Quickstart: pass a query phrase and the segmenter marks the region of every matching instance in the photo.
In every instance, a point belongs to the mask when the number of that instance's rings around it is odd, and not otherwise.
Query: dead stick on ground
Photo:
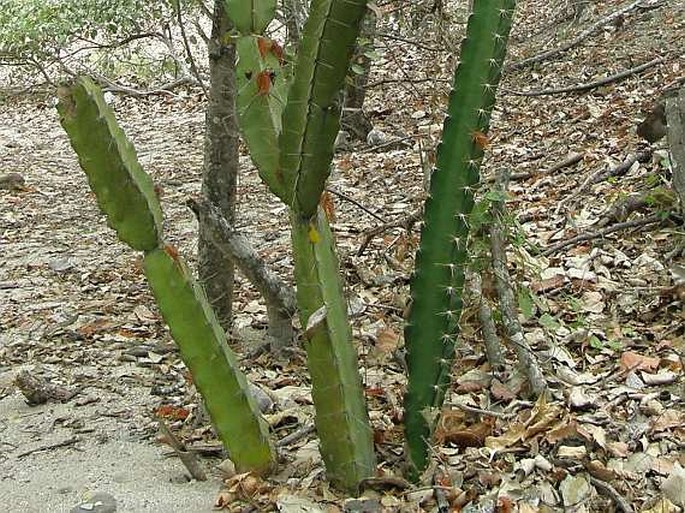
[[[21,458],[29,455],[34,453],[72,445],[81,440],[79,437],[72,437],[65,440],[51,444],[46,445],[25,451],[17,455],[17,458]]]
[[[581,153],[570,153],[567,157],[548,168],[541,171],[532,171],[513,173],[510,178],[511,181],[520,180],[524,180],[535,176],[544,175],[548,175],[567,167],[569,167],[581,161],[584,155]],[[494,182],[497,178],[493,176],[487,179],[488,182]]]
[[[625,513],[633,513],[633,509],[616,489],[608,483],[592,476],[590,476],[590,481],[599,491],[599,493],[608,497],[613,500],[619,510]]]
[[[560,94],[572,92],[579,92],[589,90],[618,81],[622,79],[641,72],[664,61],[663,57],[658,57],[646,63],[603,78],[592,82],[559,88],[555,88],[538,90],[521,91],[511,90],[504,90],[506,93],[518,96],[533,97],[538,96]]]
[[[648,149],[635,154],[637,155],[627,157],[621,164],[608,169],[601,169],[593,173],[583,181],[581,185],[573,188],[570,196],[559,202],[554,212],[558,214],[562,208],[572,209],[577,202],[576,198],[587,191],[591,186],[601,182],[611,177],[623,175],[632,167],[635,162],[643,163],[649,161],[653,153],[653,149]]]
[[[511,64],[506,67],[508,69],[517,70],[554,57],[577,46],[590,36],[599,31],[608,24],[637,8],[651,8],[656,7],[663,2],[659,0],[653,0],[646,2],[643,0],[637,0],[605,16],[580,33],[577,37],[559,47],[524,59]]]
[[[361,256],[364,252],[366,248],[373,239],[374,238],[392,228],[403,227],[409,230],[414,223],[420,219],[423,213],[423,209],[418,209],[418,210],[407,216],[397,220],[392,221],[366,231],[364,235],[364,240],[360,246],[359,250],[357,252],[357,256]]]
[[[655,214],[648,217],[641,219],[619,223],[610,226],[602,230],[585,233],[564,241],[560,242],[549,247],[541,252],[541,256],[549,256],[564,248],[575,245],[579,243],[601,238],[611,233],[627,229],[639,227],[664,221],[662,216]]]
[[[490,234],[492,265],[495,277],[495,285],[499,299],[500,310],[504,327],[516,353],[521,373],[527,377],[531,393],[537,397],[544,393],[547,387],[547,383],[536,357],[523,335],[523,330],[518,320],[516,302],[512,285],[512,280],[507,268],[507,262],[505,250],[507,238],[504,226],[505,209],[503,200],[492,203],[493,219],[490,228]],[[498,189],[503,192],[507,190],[508,177],[500,177],[498,181]]]
[[[183,442],[178,439],[171,431],[164,421],[160,418],[158,418],[158,422],[159,428],[167,443],[174,451],[194,479],[198,481],[206,481],[207,477],[199,462],[198,462],[196,454],[187,450]]]
[[[302,428],[288,435],[281,439],[276,442],[276,447],[284,447],[289,445],[297,441],[311,433],[315,431],[315,427],[313,425],[309,425]]]

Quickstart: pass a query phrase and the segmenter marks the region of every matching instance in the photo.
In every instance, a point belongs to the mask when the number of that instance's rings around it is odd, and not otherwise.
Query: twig
[[[503,201],[497,201],[492,204],[493,219],[490,229],[490,234],[492,265],[495,277],[495,284],[499,300],[500,310],[504,327],[517,355],[520,370],[528,379],[531,393],[537,397],[543,393],[547,387],[547,383],[537,360],[536,356],[523,336],[523,330],[518,319],[516,308],[516,302],[511,284],[512,280],[507,268],[507,263],[505,249],[507,239],[504,228],[504,220],[505,214]],[[499,177],[498,182],[498,188],[503,191],[507,189],[508,177]]]
[[[590,186],[601,182],[611,177],[619,176],[624,174],[632,167],[635,162],[639,162],[643,163],[648,161],[652,155],[652,150],[650,149],[638,153],[634,156],[628,157],[620,164],[608,169],[600,169],[592,174],[584,180],[582,184],[573,188],[571,194],[557,205],[554,213],[558,214],[562,208],[573,208],[577,202],[577,198],[588,190]]]
[[[605,26],[629,12],[637,8],[658,6],[661,2],[660,0],[651,0],[647,2],[645,6],[641,5],[645,0],[637,0],[615,11],[600,19],[578,35],[577,37],[559,47],[510,64],[506,68],[512,70],[519,70],[539,62],[552,58],[577,46],[589,37],[600,30]]]
[[[275,445],[278,447],[284,447],[293,443],[297,441],[311,433],[314,432],[315,428],[313,425],[308,425],[292,433],[277,441]]]
[[[549,256],[564,248],[575,245],[579,243],[603,237],[611,233],[627,229],[645,226],[650,224],[659,223],[663,221],[662,215],[654,214],[645,218],[615,224],[601,230],[581,234],[572,238],[553,245],[541,252],[541,256]]]
[[[80,441],[80,437],[71,437],[65,440],[51,444],[45,445],[19,453],[16,457],[18,458],[22,458],[29,455],[34,453],[72,445]]]
[[[647,162],[651,159],[653,152],[651,148],[638,153],[634,156],[628,158],[618,165],[596,174],[590,177],[587,184],[582,184],[579,190],[584,191],[587,186],[599,183],[611,177],[619,176],[625,174],[632,166],[636,162],[644,163]]]
[[[195,453],[187,451],[185,444],[174,435],[164,421],[160,418],[158,418],[158,425],[160,430],[169,446],[171,447],[194,479],[198,481],[207,481],[207,476],[198,461]]]
[[[339,191],[329,188],[325,188],[328,192],[345,200],[353,204],[368,214],[381,222],[386,223],[387,221],[383,218],[372,211],[354,199],[350,197]]]
[[[445,49],[425,45],[418,41],[414,40],[407,39],[399,36],[387,33],[381,32],[376,32],[376,37],[388,39],[401,42],[406,43],[419,48],[432,52],[443,52]]]
[[[473,272],[469,280],[471,292],[478,303],[479,311],[479,317],[487,358],[490,365],[493,370],[499,370],[503,368],[505,364],[502,345],[498,336],[490,305],[487,299],[482,295],[482,282],[480,272]]]
[[[603,78],[588,83],[558,88],[544,89],[538,90],[520,91],[505,89],[504,92],[518,96],[533,97],[538,96],[560,94],[564,93],[585,91],[618,81],[622,79],[645,70],[665,61],[663,57],[658,57],[643,64]]]
[[[412,139],[416,136],[411,135],[403,137],[394,138],[381,144],[375,145],[358,152],[362,154],[374,152],[384,148],[390,146],[397,144],[410,139]]]
[[[563,160],[556,163],[550,167],[540,171],[532,171],[512,173],[510,179],[511,181],[528,179],[534,176],[543,175],[548,175],[567,167],[569,167],[581,161],[584,155],[581,153],[571,153]],[[487,179],[488,182],[494,182],[497,177],[492,176]]]
[[[179,27],[186,52],[188,57],[191,70],[199,84],[206,98],[209,98],[209,93],[206,86],[202,80],[198,69],[195,62],[185,30],[182,15],[181,2],[176,2],[176,14]]]
[[[606,482],[596,478],[593,476],[589,476],[590,481],[598,490],[600,494],[604,495],[613,500],[619,510],[625,513],[632,513],[634,511],[630,505],[623,497],[613,486]]]
[[[491,410],[487,410],[471,406],[462,403],[456,402],[451,403],[446,403],[445,406],[454,407],[462,410],[466,412],[480,415],[493,417],[506,419],[507,418],[512,418],[517,415],[514,413],[510,413],[496,412]]]
[[[408,216],[392,221],[388,222],[380,226],[371,229],[365,232],[364,240],[357,252],[357,256],[362,256],[372,239],[390,229],[398,227],[405,227],[408,231],[414,223],[420,219],[423,214],[423,209],[419,209]]]

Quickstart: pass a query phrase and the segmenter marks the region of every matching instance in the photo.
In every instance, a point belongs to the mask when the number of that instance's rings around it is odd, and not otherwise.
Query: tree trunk
[[[368,134],[373,128],[372,124],[363,112],[363,105],[365,100],[366,88],[371,66],[371,59],[364,54],[367,47],[372,46],[376,31],[376,17],[372,10],[368,10],[363,21],[359,41],[351,64],[361,68],[361,74],[351,71],[348,75],[348,80],[345,87],[345,96],[344,111],[342,121],[342,128],[348,132],[353,138],[365,141]]]
[[[286,47],[292,51],[295,51],[300,41],[302,28],[306,17],[307,7],[304,0],[283,0],[283,20],[286,27]]]
[[[206,126],[204,150],[204,162],[202,190],[204,195],[221,210],[222,215],[232,224],[234,223],[237,179],[239,166],[238,155],[239,134],[235,104],[236,88],[235,65],[235,46],[225,42],[223,36],[230,27],[222,0],[215,0],[212,34],[209,44],[209,58],[210,80],[208,104],[206,112]],[[210,242],[205,228],[200,224],[198,254],[200,279],[204,286],[211,304],[223,328],[228,330],[231,324],[234,277],[234,264]]]

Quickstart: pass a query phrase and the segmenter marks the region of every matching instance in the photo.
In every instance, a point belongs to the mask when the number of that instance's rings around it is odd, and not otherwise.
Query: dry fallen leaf
[[[620,368],[627,371],[638,370],[653,371],[657,369],[660,361],[659,358],[649,357],[641,355],[632,351],[627,351],[622,354],[620,358]]]

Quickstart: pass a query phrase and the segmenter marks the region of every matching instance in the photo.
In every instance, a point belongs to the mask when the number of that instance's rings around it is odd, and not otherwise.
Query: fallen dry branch
[[[44,445],[28,450],[22,452],[16,455],[17,458],[22,458],[35,453],[50,450],[57,448],[66,447],[74,444],[82,440],[78,437],[74,436],[61,441],[50,444]]]
[[[584,191],[587,187],[601,182],[609,178],[623,175],[632,167],[635,162],[645,163],[651,159],[653,152],[652,148],[639,152],[635,156],[631,156],[627,158],[620,164],[614,167],[599,172],[593,175],[587,180],[587,184],[584,183],[578,190]]]
[[[523,91],[506,90],[506,92],[513,95],[530,97],[548,95],[560,94],[574,92],[580,92],[589,90],[615,82],[641,72],[654,66],[660,63],[664,60],[661,56],[643,64],[603,78],[592,82],[559,88]]]
[[[633,165],[636,162],[644,163],[649,161],[653,153],[652,149],[647,149],[636,154],[636,155],[627,157],[621,164],[608,169],[600,169],[585,179],[581,185],[572,189],[571,194],[562,201],[559,202],[555,210],[555,214],[558,214],[562,208],[572,209],[578,201],[578,198],[588,190],[591,186],[601,182],[609,178],[624,175]]]
[[[524,180],[535,176],[548,175],[565,168],[573,165],[581,161],[584,155],[581,153],[571,153],[564,159],[541,171],[531,171],[512,173],[510,179],[511,181]],[[492,182],[496,181],[494,176],[487,179],[488,182]]]
[[[357,252],[357,256],[362,256],[371,241],[379,235],[393,228],[402,227],[409,231],[410,231],[412,226],[423,216],[423,209],[419,209],[409,215],[393,221],[384,224],[366,231],[364,234],[364,239]]]
[[[584,233],[570,239],[560,242],[549,247],[541,252],[541,256],[548,256],[554,254],[560,250],[579,243],[597,239],[618,231],[645,226],[652,224],[663,222],[663,216],[656,214],[644,218],[615,224],[601,230]]]
[[[159,429],[164,437],[164,441],[171,447],[189,472],[193,479],[200,481],[206,481],[207,477],[199,462],[195,453],[188,451],[184,443],[174,435],[164,421],[160,418],[158,421]]]
[[[622,17],[633,10],[640,8],[655,8],[664,3],[663,0],[637,0],[605,16],[580,33],[577,37],[559,47],[521,60],[510,64],[506,68],[510,70],[519,70],[532,65],[549,59],[567,51],[577,46],[589,37],[598,32],[605,26]]]
[[[634,511],[628,502],[623,497],[613,486],[606,482],[592,476],[590,476],[590,482],[598,491],[602,495],[604,495],[612,500],[615,504],[618,510],[624,513],[633,513]]]

